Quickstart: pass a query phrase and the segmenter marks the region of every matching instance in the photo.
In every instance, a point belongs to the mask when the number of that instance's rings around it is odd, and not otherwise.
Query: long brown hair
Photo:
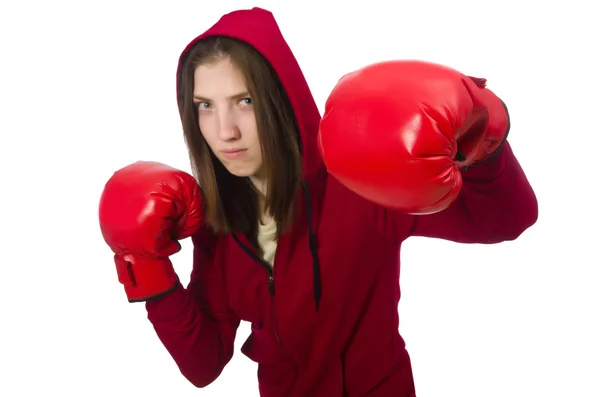
[[[292,226],[296,198],[300,187],[302,172],[299,131],[292,107],[280,80],[271,65],[251,46],[238,40],[226,37],[210,37],[197,43],[183,62],[179,102],[183,130],[193,171],[203,192],[205,200],[207,224],[217,233],[245,232],[254,246],[258,249],[256,240],[260,215],[258,192],[248,178],[233,176],[214,155],[200,132],[197,110],[193,103],[194,73],[197,66],[225,58],[229,58],[241,71],[252,100],[267,178],[265,208],[277,222],[277,236]]]

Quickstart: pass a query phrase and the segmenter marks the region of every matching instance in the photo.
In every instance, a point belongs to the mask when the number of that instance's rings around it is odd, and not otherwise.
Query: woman
[[[516,238],[537,220],[537,199],[505,139],[507,124],[496,149],[477,151],[481,164],[471,169],[461,169],[462,189],[434,211],[422,205],[422,212],[414,208],[414,200],[402,211],[402,196],[397,196],[397,209],[382,205],[385,186],[360,190],[360,175],[353,182],[348,179],[348,166],[330,153],[355,142],[356,135],[346,135],[354,126],[336,126],[322,131],[318,146],[319,125],[326,129],[298,65],[269,12],[258,8],[231,12],[187,46],[180,59],[177,82],[177,97],[184,131],[196,180],[186,173],[158,163],[138,162],[118,171],[106,185],[99,209],[104,238],[114,251],[119,277],[130,302],[145,301],[150,322],[185,377],[199,388],[214,382],[232,357],[236,331],[241,320],[252,323],[252,332],[241,351],[259,364],[258,379],[262,397],[415,396],[410,360],[399,332],[399,253],[402,242],[410,236],[436,237],[464,243],[495,243]],[[194,265],[189,286],[182,287],[168,257],[180,249],[178,240],[192,236],[194,247]],[[328,174],[322,158],[340,173],[337,179]],[[343,108],[344,91],[332,98]],[[330,121],[335,114],[332,102],[328,102]],[[427,195],[411,195],[421,200]]]

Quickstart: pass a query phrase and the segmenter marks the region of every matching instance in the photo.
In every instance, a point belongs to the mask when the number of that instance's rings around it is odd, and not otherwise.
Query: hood
[[[190,42],[180,56],[177,71],[177,98],[180,99],[181,68],[192,48],[201,40],[213,36],[224,36],[240,40],[254,47],[270,64],[277,74],[291,103],[299,130],[302,159],[304,205],[300,211],[307,221],[307,227],[303,226],[304,222],[298,223],[296,230],[308,230],[309,249],[312,257],[313,285],[313,293],[316,311],[318,310],[322,292],[319,258],[315,232],[317,228],[326,178],[326,171],[319,152],[317,138],[321,116],[297,60],[285,40],[272,13],[262,8],[255,7],[251,9],[237,10],[224,15],[213,26]],[[233,233],[234,239],[244,248],[238,237]]]
[[[224,15],[213,26],[190,42],[183,51],[179,59],[177,70],[177,98],[180,99],[180,79],[181,69],[190,51],[200,40],[213,36],[226,36],[243,41],[252,46],[269,62],[276,72],[288,96],[295,114],[300,134],[304,178],[309,181],[321,172],[324,166],[317,146],[317,135],[321,116],[299,65],[289,46],[286,42],[271,11],[256,7],[251,9],[237,10]]]

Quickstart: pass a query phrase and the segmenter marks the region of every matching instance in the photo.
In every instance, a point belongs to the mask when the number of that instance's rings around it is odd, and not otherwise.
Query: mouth
[[[232,159],[238,158],[243,156],[247,150],[248,149],[229,149],[227,150],[223,150],[221,151],[224,157]]]

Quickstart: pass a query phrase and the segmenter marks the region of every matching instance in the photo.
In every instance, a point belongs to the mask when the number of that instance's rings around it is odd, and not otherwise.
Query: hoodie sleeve
[[[214,247],[207,235],[192,237],[194,246],[194,262],[189,285],[185,289],[180,283],[175,291],[160,299],[146,303],[148,317],[161,341],[171,355],[183,375],[196,387],[204,387],[216,380],[232,357],[235,337],[240,320],[229,308],[222,276],[214,262],[212,251],[209,247]]]
[[[385,230],[401,240],[411,236],[438,238],[461,243],[473,243],[490,244],[514,240],[537,221],[538,213],[537,198],[509,144],[506,140],[500,150],[485,162],[462,172],[463,178],[463,185],[458,198],[449,208],[436,214],[414,216],[388,210]]]

